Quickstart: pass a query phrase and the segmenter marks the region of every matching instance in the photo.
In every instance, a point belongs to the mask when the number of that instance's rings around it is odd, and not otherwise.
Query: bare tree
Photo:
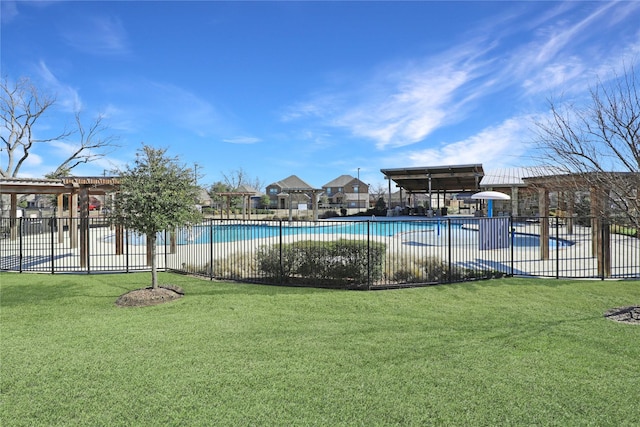
[[[387,192],[387,188],[382,184],[379,183],[372,186],[371,186],[369,191],[372,196],[377,200],[386,196]]]
[[[67,159],[60,164],[53,173],[54,176],[63,176],[68,174],[72,169],[81,164],[89,163],[104,157],[116,148],[115,142],[117,137],[107,134],[108,128],[103,122],[104,116],[100,113],[86,129],[82,122],[80,112],[76,112],[75,119],[78,130],[71,134],[77,134],[79,138],[76,143],[72,145],[73,148]]]
[[[50,176],[59,176],[67,174],[77,165],[93,161],[105,156],[111,148],[115,148],[115,138],[111,136],[103,136],[107,128],[103,121],[103,116],[99,115],[89,126],[84,126],[79,111],[75,115],[77,130],[65,129],[55,135],[44,138],[37,138],[34,134],[34,128],[39,120],[55,105],[56,98],[42,92],[27,78],[21,78],[12,84],[7,78],[3,77],[0,85],[1,99],[0,103],[1,121],[0,135],[2,142],[2,152],[6,159],[6,165],[0,169],[0,177],[16,177],[25,161],[37,145],[44,143],[56,141],[66,141],[73,135],[77,134],[80,140],[75,143],[72,153],[56,169]]]
[[[0,170],[0,176],[5,177],[16,177],[23,163],[27,159],[34,144],[62,139],[70,135],[69,131],[65,131],[50,138],[36,139],[33,135],[33,126],[55,102],[55,98],[42,93],[26,78],[21,78],[13,84],[9,83],[7,79],[3,77],[1,91],[2,91],[0,107],[2,115],[2,122],[1,137],[3,145],[3,151],[7,158],[6,166]]]
[[[597,214],[604,216],[616,214],[638,229],[640,214],[640,98],[638,75],[633,68],[627,68],[622,75],[607,83],[600,81],[590,92],[589,101],[582,105],[572,104],[560,104],[554,101],[549,101],[551,116],[547,121],[536,123],[538,147],[543,163],[559,171],[566,189],[578,191],[596,187],[607,194],[606,203],[597,205]]]
[[[249,175],[244,169],[240,168],[235,170],[227,172],[222,174],[224,181],[227,187],[231,189],[231,191],[236,191],[239,187],[244,186],[254,189],[259,191],[264,185],[260,179],[256,177],[254,178],[249,176]]]

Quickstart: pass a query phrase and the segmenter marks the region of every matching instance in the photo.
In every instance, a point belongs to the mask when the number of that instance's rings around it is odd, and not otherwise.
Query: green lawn
[[[287,425],[347,426],[404,425],[483,425],[632,426],[640,420],[640,326],[619,324],[603,318],[602,313],[611,307],[640,304],[640,282],[615,282],[506,279],[392,291],[357,292],[220,283],[161,273],[160,282],[179,285],[187,291],[183,299],[160,306],[141,308],[117,308],[113,301],[125,291],[148,285],[149,273],[122,275],[54,275],[0,274],[1,364],[0,424],[4,426],[71,425],[87,426],[150,425]]]

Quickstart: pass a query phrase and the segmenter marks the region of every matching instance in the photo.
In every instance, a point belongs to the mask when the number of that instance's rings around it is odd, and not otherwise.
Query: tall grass
[[[0,278],[1,362],[1,391],[0,422],[3,426],[66,425],[315,425],[319,426],[362,425],[634,425],[640,418],[640,326],[618,324],[602,317],[607,308],[640,303],[640,283],[506,279],[392,291],[358,292],[221,283],[162,273],[159,281],[183,286],[187,296],[172,303],[144,308],[117,308],[113,301],[125,291],[149,285],[149,274],[75,276],[1,274]]]

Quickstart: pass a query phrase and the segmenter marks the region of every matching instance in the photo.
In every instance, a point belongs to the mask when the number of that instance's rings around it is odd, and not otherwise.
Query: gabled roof
[[[307,183],[295,175],[292,175],[284,179],[273,183],[268,186],[277,186],[284,190],[285,189],[307,189],[312,190],[313,188]]]
[[[348,175],[344,174],[346,175],[342,175],[327,183],[322,186],[324,188],[344,187],[347,184],[355,179],[353,176]]]
[[[256,194],[260,193],[254,188],[250,186],[242,184],[236,189],[237,192],[246,193],[252,193]]]

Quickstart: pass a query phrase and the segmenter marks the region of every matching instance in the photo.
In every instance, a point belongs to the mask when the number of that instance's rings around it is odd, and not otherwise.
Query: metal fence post
[[[50,244],[51,250],[51,256],[50,260],[51,266],[51,274],[55,274],[55,267],[54,262],[55,258],[54,253],[55,246],[54,245],[54,235],[55,237],[54,228],[54,224],[56,224],[56,221],[55,212],[54,210],[54,215],[50,220],[50,234],[51,240]]]
[[[448,251],[448,282],[452,284],[452,236],[451,219],[447,217],[447,231],[448,235],[447,239]]]
[[[213,280],[214,274],[213,270],[214,266],[214,259],[213,252],[214,248],[213,239],[213,219],[209,219],[209,239],[210,251],[209,272],[210,280]]]
[[[556,279],[560,279],[560,219],[556,214],[555,218],[556,224]]]
[[[19,231],[19,272],[22,273],[23,271],[23,222],[24,218],[20,217],[18,223]]]
[[[283,224],[282,220],[279,220],[279,265],[280,271],[279,284],[282,285],[284,277],[282,276],[284,275],[283,262]]]
[[[510,214],[509,219],[510,242],[510,274],[513,278],[514,274],[514,258],[515,250],[514,252],[515,238],[515,230],[514,219],[513,214]]]
[[[91,274],[91,248],[90,241],[91,241],[89,233],[90,233],[90,222],[91,220],[88,216],[85,221],[86,227],[85,231],[84,229],[85,241],[85,249],[87,269],[87,274]],[[83,222],[81,219],[81,223]]]
[[[168,265],[167,246],[167,231],[165,228],[164,233],[164,270],[165,272],[168,271]]]
[[[370,222],[368,219],[367,224],[367,290],[370,290],[372,285],[371,282],[371,256],[370,252],[371,248],[370,243]]]
[[[129,231],[128,229],[123,227],[124,228],[125,248],[125,270],[128,274],[129,272]]]

